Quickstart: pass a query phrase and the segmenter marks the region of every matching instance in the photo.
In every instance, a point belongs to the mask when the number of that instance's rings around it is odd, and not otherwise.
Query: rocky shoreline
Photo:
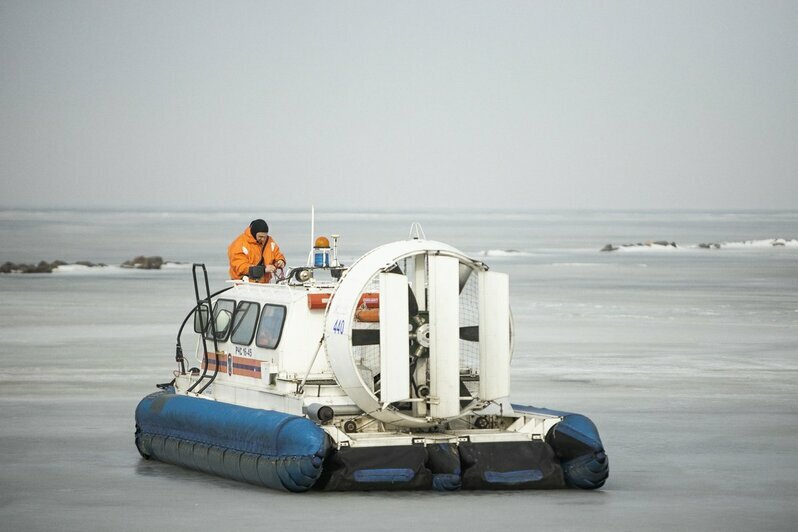
[[[120,266],[123,268],[146,269],[160,269],[164,263],[163,257],[157,256],[148,257],[142,256],[138,256],[130,260],[123,262]]]
[[[104,263],[96,263],[89,261],[79,261],[72,263],[60,260],[56,260],[51,262],[41,261],[37,264],[18,263],[6,262],[0,265],[0,273],[51,273],[60,266],[69,266],[73,265],[82,266],[90,268],[101,267],[107,267],[108,265]],[[158,256],[137,256],[120,264],[120,268],[153,270],[157,270],[166,264],[183,264],[175,261],[164,261],[162,257]]]
[[[798,239],[792,238],[773,238],[762,240],[748,240],[736,242],[717,242],[701,243],[694,245],[686,246],[701,249],[720,249],[724,247],[739,247],[754,246],[758,244],[766,246],[779,247],[793,246],[798,245]],[[630,243],[618,245],[610,244],[605,245],[600,251],[605,252],[609,252],[616,251],[623,248],[640,248],[644,247],[655,248],[667,248],[665,247],[677,248],[681,247],[672,241],[659,240],[657,241],[649,241],[634,243]]]
[[[617,246],[610,244],[605,245],[600,251],[605,252],[615,251],[621,248],[638,247],[671,247],[676,248],[677,246],[675,242],[670,241],[659,240],[661,241],[649,241],[637,243],[628,244],[624,244]]]

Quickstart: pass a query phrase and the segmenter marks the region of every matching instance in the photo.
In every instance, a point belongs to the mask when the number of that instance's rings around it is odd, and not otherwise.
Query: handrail
[[[233,286],[229,286],[210,295],[210,299],[204,299],[195,305],[186,316],[181,324],[178,331],[176,343],[176,361],[180,363],[181,367],[181,375],[185,375],[185,366],[181,339],[184,328],[188,321],[199,308],[207,302],[210,307],[211,299],[233,288]],[[206,331],[204,328],[201,334],[205,335]],[[210,309],[209,310],[209,316],[210,314]]]
[[[208,317],[214,344],[214,349],[215,365],[214,372],[207,383],[197,392],[199,396],[215,379],[218,374],[219,365],[218,352],[218,341],[215,321],[211,304],[211,298],[208,280],[207,270],[204,263],[194,263],[192,266],[192,273],[195,295],[197,303],[195,309],[201,306],[204,301],[208,301]],[[208,361],[207,340],[204,330],[201,336],[203,347],[203,357],[204,367],[201,376],[187,389],[187,393],[192,391],[206,378],[208,371]],[[201,300],[200,297],[197,273],[198,268],[202,269],[207,297]]]
[[[204,277],[206,293],[209,304],[209,318],[211,326],[211,330],[213,337],[215,364],[214,374],[209,380],[197,393],[200,394],[213,383],[218,374],[219,368],[218,334],[216,328],[216,321],[212,314],[212,311],[210,303],[210,291],[207,271],[204,263],[201,265]],[[207,370],[207,350],[205,353],[206,367]],[[203,334],[203,340],[205,337]]]

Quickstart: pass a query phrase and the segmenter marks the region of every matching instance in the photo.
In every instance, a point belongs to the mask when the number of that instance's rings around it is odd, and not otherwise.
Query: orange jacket
[[[231,279],[239,279],[249,274],[249,267],[257,265],[263,260],[263,266],[271,265],[280,260],[287,262],[276,242],[269,236],[263,249],[254,237],[249,227],[228,246],[228,255],[230,266],[229,271]],[[271,280],[272,274],[267,272],[260,280],[251,280],[254,282],[267,283]]]

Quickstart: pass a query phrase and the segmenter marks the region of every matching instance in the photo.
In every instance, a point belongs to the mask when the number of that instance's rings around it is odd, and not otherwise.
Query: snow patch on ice
[[[109,275],[128,274],[132,271],[139,272],[147,271],[148,272],[157,272],[158,269],[149,270],[134,268],[123,268],[119,266],[99,265],[93,266],[89,266],[77,264],[67,264],[65,265],[60,265],[53,269],[52,274],[61,275]],[[165,262],[159,270],[188,270],[192,267],[190,263],[185,263]]]
[[[774,239],[767,239],[751,240],[728,242],[722,242],[718,244],[722,248],[740,249],[753,248],[789,247],[798,247],[798,239],[772,238]]]
[[[67,264],[65,265],[61,265],[53,269],[52,274],[78,274],[78,275],[122,273],[123,269],[117,266],[89,266],[77,264]]]
[[[550,265],[560,267],[585,267],[583,266],[592,267],[613,267],[617,265],[610,263],[579,262],[559,262],[557,263],[553,263]]]
[[[161,269],[180,270],[186,270],[191,269],[191,263],[170,262],[166,262],[162,265]]]
[[[527,252],[522,251],[513,249],[501,250],[503,249],[493,249],[491,250],[484,250],[480,251],[477,255],[479,256],[501,258],[502,257],[511,257],[530,256],[531,254]]]

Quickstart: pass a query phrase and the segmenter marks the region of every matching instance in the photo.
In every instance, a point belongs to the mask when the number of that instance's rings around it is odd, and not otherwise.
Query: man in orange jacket
[[[284,268],[286,264],[285,258],[276,242],[268,235],[269,229],[268,225],[263,219],[258,219],[251,222],[250,226],[228,246],[228,254],[230,265],[229,273],[231,279],[241,279],[246,275],[252,282],[267,283],[271,280],[272,274],[276,269]]]

